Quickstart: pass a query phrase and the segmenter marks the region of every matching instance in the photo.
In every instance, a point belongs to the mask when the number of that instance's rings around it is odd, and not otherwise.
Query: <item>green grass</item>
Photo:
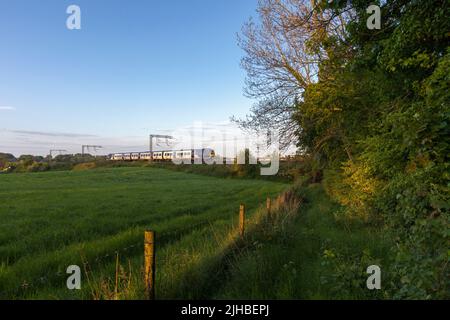
[[[388,299],[390,250],[391,242],[379,228],[361,223],[346,223],[345,219],[335,219],[341,208],[330,199],[319,185],[293,186],[261,180],[224,179],[154,168],[136,167],[137,168],[103,168],[85,171],[6,175],[0,178],[0,298],[59,299],[143,299],[143,230],[149,227],[157,232],[156,271],[156,294],[159,299]],[[282,206],[275,212],[276,220],[267,220],[266,210],[261,206],[268,195],[272,197],[289,188],[294,191],[298,199],[304,199],[298,210],[288,210]],[[73,263],[83,267],[82,290],[67,291],[65,269]],[[369,291],[366,287],[366,268],[374,263],[382,268],[382,291]],[[244,201],[248,209],[247,233],[243,240],[236,233],[238,205]]]
[[[199,292],[185,287],[191,282],[202,281],[202,271],[208,270],[208,264],[215,268],[220,252],[235,226],[239,203],[245,202],[251,215],[267,196],[274,196],[286,188],[285,184],[256,180],[221,179],[153,168],[111,168],[75,172],[70,171],[6,175],[0,176],[0,298],[84,298],[103,297],[110,280],[114,278],[115,264],[114,252],[118,250],[124,278],[132,284],[122,298],[142,298],[142,246],[143,230],[150,227],[158,234],[158,271],[158,292],[160,297],[196,297],[204,295],[208,288],[199,286]],[[81,291],[69,291],[65,289],[66,271],[67,265],[76,264],[81,266],[83,261],[88,264],[88,272],[83,279],[85,284],[89,275],[90,285],[84,285]]]
[[[295,219],[284,229],[269,235],[257,234],[247,241],[254,243],[253,249],[243,253],[240,259],[232,264],[224,286],[215,294],[214,298],[227,299],[381,299],[389,297],[386,290],[389,286],[389,250],[391,243],[379,229],[362,224],[344,225],[336,221],[335,214],[340,207],[329,199],[319,184],[300,188],[297,192],[304,200]],[[367,277],[366,268],[373,264],[380,265],[382,272],[382,290],[369,291],[366,286]]]

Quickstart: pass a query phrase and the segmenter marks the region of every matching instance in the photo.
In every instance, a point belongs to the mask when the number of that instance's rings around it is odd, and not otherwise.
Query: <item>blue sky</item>
[[[0,0],[0,152],[45,154],[49,148],[63,147],[74,153],[77,144],[98,142],[124,148],[137,146],[147,141],[147,135],[152,132],[161,133],[192,125],[196,121],[212,124],[224,124],[232,115],[245,116],[253,102],[243,96],[245,74],[239,65],[243,53],[236,43],[236,35],[250,16],[255,17],[256,0],[157,0],[133,0],[129,1],[107,0],[46,0],[40,1],[18,0]],[[66,29],[67,8],[71,3],[81,7],[81,30]]]

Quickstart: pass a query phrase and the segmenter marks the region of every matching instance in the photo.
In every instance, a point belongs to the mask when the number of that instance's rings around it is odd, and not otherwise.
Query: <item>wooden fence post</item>
[[[144,240],[144,258],[145,267],[144,265],[145,275],[145,285],[146,295],[147,299],[151,300],[155,299],[155,250],[154,245],[155,233],[152,231],[145,231]]]
[[[269,197],[267,197],[266,204],[267,212],[269,220],[270,218],[271,220],[271,198]]]
[[[245,205],[243,204],[240,205],[239,223],[239,228],[240,236],[242,237],[244,236],[245,228]]]
[[[119,253],[117,250],[116,255],[116,264],[115,281],[114,298],[116,300],[118,300],[118,288],[119,282],[118,284],[119,274]]]

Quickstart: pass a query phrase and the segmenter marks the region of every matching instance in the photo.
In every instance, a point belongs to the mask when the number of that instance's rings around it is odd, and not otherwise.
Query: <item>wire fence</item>
[[[68,273],[64,271],[58,270],[60,271],[47,273],[46,275],[40,276],[30,280],[23,280],[19,285],[0,291],[0,299],[9,299],[16,296],[25,296],[25,292],[29,292],[33,289],[37,289],[42,288],[43,285],[62,280],[68,278]],[[132,243],[125,247],[96,256],[87,258],[80,251],[81,261],[81,265],[83,265],[85,271],[92,270],[92,265],[99,265],[107,259],[116,258],[121,254],[125,253],[129,253],[138,248],[143,251],[145,244],[143,238],[141,241]],[[244,234],[245,214],[245,205],[240,205],[239,226],[239,233],[242,238]],[[174,231],[174,232],[183,234],[184,231],[189,230],[191,231],[208,223],[209,222],[201,222],[189,227]],[[266,202],[268,215],[270,216],[271,212],[271,202],[269,197]],[[167,262],[169,257],[157,258],[158,263]],[[278,197],[277,202],[284,202],[286,199],[284,194],[283,197]],[[64,270],[74,263],[70,263],[63,267],[58,266]],[[172,236],[173,232],[167,232],[166,236]],[[171,255],[170,260],[174,259]]]
[[[36,277],[32,279],[24,279],[17,286],[0,291],[0,299],[7,299],[14,295],[22,296],[23,294],[32,290],[42,288],[43,285],[58,281],[66,280],[69,275],[65,271],[66,268],[75,263],[69,263],[64,266],[60,266],[58,267],[64,269],[64,271],[51,272],[41,276]],[[93,258],[92,257],[86,258],[81,257],[81,261],[80,266],[84,266],[84,270],[91,270],[93,265],[97,266],[108,259],[115,259],[118,254],[130,253],[138,248],[142,251],[144,248],[144,240],[137,242],[135,242],[125,247],[104,253]],[[201,222],[185,228],[167,233],[166,236],[170,236],[174,233],[182,233],[187,230],[194,230],[194,229],[207,224],[206,222]],[[157,260],[159,264],[165,262],[169,259],[159,256]]]
[[[51,272],[41,276],[32,279],[22,280],[20,284],[15,287],[0,291],[0,299],[7,299],[14,295],[21,295],[26,292],[35,289],[41,288],[42,286],[51,282],[60,281],[68,277],[67,273],[60,270],[56,272]],[[99,255],[93,258],[87,259],[86,260],[82,259],[81,263],[85,268],[90,266],[94,264],[98,265],[104,261],[109,258],[115,258],[118,254],[130,252],[138,248],[143,248],[143,241],[139,241],[125,247],[111,251],[105,254]],[[66,265],[64,269],[73,264],[71,263]]]

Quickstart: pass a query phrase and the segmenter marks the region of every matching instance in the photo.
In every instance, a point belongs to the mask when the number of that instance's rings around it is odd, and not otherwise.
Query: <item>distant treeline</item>
[[[170,162],[154,162],[150,164],[148,161],[109,161],[106,156],[93,156],[89,154],[59,155],[52,159],[47,157],[28,155],[22,155],[18,158],[11,154],[5,153],[0,153],[0,172],[7,173],[40,172],[54,170],[73,170],[78,171],[99,168],[126,167],[154,167],[224,178],[244,178],[272,180],[290,182],[307,175],[311,181],[316,182],[319,177],[310,175],[311,169],[308,167],[309,163],[303,156],[296,156],[290,157],[283,161],[280,161],[278,173],[272,176],[261,176],[261,164],[256,165],[250,164],[249,158],[253,157],[247,149],[245,153],[246,164],[230,164],[194,165],[184,164],[180,165]]]
[[[59,155],[53,158],[40,156],[28,155],[22,155],[17,158],[13,155],[9,153],[0,153],[0,173],[27,172],[40,172],[52,170],[72,170],[76,165],[89,162],[98,162],[102,161],[106,162],[106,157],[102,156],[93,156],[89,154]]]

